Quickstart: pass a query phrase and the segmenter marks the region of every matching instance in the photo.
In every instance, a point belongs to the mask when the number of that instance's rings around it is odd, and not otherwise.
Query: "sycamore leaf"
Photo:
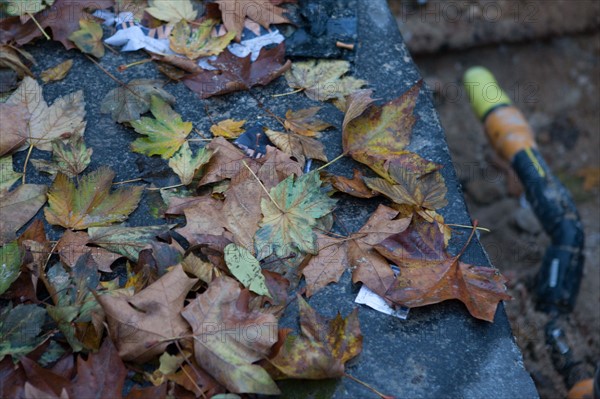
[[[46,318],[46,312],[43,308],[33,304],[19,305],[13,308],[10,302],[0,310],[0,335],[2,338],[0,341],[0,361],[7,355],[11,355],[16,360],[26,355],[37,347],[47,339],[47,336],[39,336]]]
[[[343,77],[350,69],[350,62],[341,60],[308,60],[310,61],[295,62],[290,71],[286,73],[286,78],[289,86],[298,89],[302,89],[310,99],[317,101],[326,101],[332,99],[341,98],[351,93],[367,84],[367,82],[353,77]]]
[[[135,227],[117,226],[106,227],[93,227],[88,230],[89,236],[89,243],[102,247],[112,252],[126,257],[134,262],[138,262],[139,253],[144,249],[150,247],[151,243],[156,241],[156,237],[166,232],[174,226],[172,225],[145,226]]]
[[[195,285],[198,280],[187,277],[179,264],[158,280],[132,297],[104,295],[97,295],[97,299],[106,314],[110,335],[114,341],[122,360],[143,363],[164,352],[167,346],[175,339],[181,338],[189,332],[189,326],[180,314],[188,291]]]
[[[170,104],[175,103],[175,98],[169,93],[163,89],[164,82],[158,80],[146,79],[136,79],[131,81],[125,86],[119,87],[110,91],[104,98],[102,102],[100,111],[103,113],[110,113],[113,120],[120,123],[138,120],[142,114],[150,110],[151,101],[151,97],[155,96]]]
[[[353,116],[360,111],[361,106],[347,123],[342,135],[342,141],[344,152],[349,154],[356,160],[371,166],[373,160],[367,158],[367,153],[372,157],[388,159],[403,153],[410,141],[413,127],[417,119],[413,113],[422,82],[421,80],[401,96],[389,102],[382,107],[374,106],[370,107],[368,111],[364,112],[358,117]]]
[[[447,190],[442,174],[438,172],[431,173],[421,176],[403,168],[398,168],[393,165],[390,168],[390,176],[396,183],[391,183],[385,179],[377,178],[364,178],[365,183],[369,188],[386,196],[399,205],[405,204],[414,207],[418,210],[423,209],[434,210],[445,207],[448,203],[445,197]]]
[[[83,137],[79,135],[72,135],[67,144],[58,139],[52,141],[53,158],[53,162],[49,162],[44,160],[32,160],[32,164],[39,170],[51,174],[62,173],[72,178],[83,172],[87,167],[91,161],[91,156],[93,152],[93,148],[87,148],[84,141]]]
[[[243,125],[246,123],[246,120],[241,120],[237,121],[232,119],[227,119],[222,121],[221,121],[216,124],[211,126],[210,130],[213,135],[217,137],[223,137],[227,139],[233,139],[238,137],[246,131],[243,129]]]
[[[229,32],[223,36],[215,37],[211,35],[213,29],[217,23],[217,20],[206,19],[193,31],[185,20],[178,22],[173,29],[169,38],[170,42],[170,48],[177,53],[182,54],[193,60],[203,57],[207,57],[220,54],[227,46],[235,36],[235,32]]]
[[[232,243],[225,247],[224,255],[226,264],[231,272],[245,287],[259,295],[271,297],[265,282],[265,278],[259,263],[252,253],[245,248]]]
[[[400,272],[394,282],[387,290],[385,297],[394,302],[409,307],[417,307],[441,302],[450,299],[458,299],[464,303],[473,317],[493,322],[499,301],[512,299],[506,292],[505,279],[495,268],[473,266],[459,261],[462,252],[455,258],[446,253],[443,235],[435,223],[430,223],[422,220],[411,223],[410,228],[399,234],[391,236],[376,246],[377,251],[400,267]]]
[[[83,135],[86,124],[84,120],[85,114],[85,105],[83,95],[81,90],[58,99],[49,107],[42,96],[42,89],[35,79],[26,76],[19,87],[6,102],[10,105],[17,105],[26,109],[29,114],[29,122],[19,134],[31,145],[41,150],[52,151],[51,141],[58,138],[64,139],[74,135]],[[26,146],[19,149],[26,149]]]
[[[150,7],[146,8],[146,11],[155,18],[173,24],[177,23],[182,20],[193,21],[196,19],[197,13],[193,6],[192,2],[189,0],[179,0],[175,1],[171,0],[150,0],[149,3]]]
[[[293,132],[301,135],[310,137],[319,136],[321,131],[333,127],[329,123],[316,118],[315,116],[322,107],[313,107],[297,111],[287,110],[286,117],[284,124],[285,128]]]
[[[342,131],[344,131],[349,123],[360,116],[375,100],[371,96],[374,90],[370,89],[362,89],[354,92],[344,98],[342,110],[345,114],[342,127]]]
[[[284,9],[268,1],[242,0],[216,0],[221,12],[224,25],[228,32],[235,32],[237,41],[240,41],[244,26],[244,22],[247,17],[257,22],[265,28],[267,28],[272,24],[290,23],[290,21],[283,16]]]
[[[183,83],[202,98],[225,94],[242,90],[246,90],[258,85],[264,86],[280,76],[291,67],[291,61],[285,61],[285,44],[281,44],[271,49],[262,49],[257,59],[252,63],[250,54],[245,58],[240,58],[234,55],[228,50],[222,52],[215,61],[208,61],[211,65],[218,69],[217,71],[201,71],[183,79]]]
[[[197,175],[199,170],[207,163],[208,163],[213,153],[211,150],[204,148],[200,149],[196,155],[194,156],[186,140],[179,150],[169,161],[169,165],[174,172],[180,177],[182,184],[187,185],[191,184],[193,180]]]
[[[8,3],[5,10],[8,15],[16,16],[20,16],[28,14],[34,14],[40,12],[48,6],[53,4],[55,0],[15,0]]]
[[[22,176],[22,173],[16,173],[13,169],[13,163],[12,156],[7,156],[0,158],[0,192],[9,190],[12,185]]]
[[[96,247],[90,247],[86,245],[90,242],[90,237],[86,232],[67,230],[61,237],[56,246],[55,251],[59,254],[61,262],[72,269],[81,257],[89,253],[98,270],[109,273],[112,272],[111,266],[120,256],[105,249]]]
[[[184,122],[179,114],[172,110],[168,103],[156,96],[152,96],[150,109],[155,119],[143,117],[139,120],[130,122],[132,126],[138,133],[148,136],[136,139],[131,146],[133,151],[150,156],[153,155],[160,155],[164,159],[169,159],[177,152],[186,139],[193,127],[191,122]]]
[[[22,133],[27,130],[30,119],[29,111],[21,105],[12,105],[4,103],[0,103],[0,121],[2,121],[2,134],[0,134],[0,157],[6,154],[10,154],[18,150],[26,141],[26,136]]]
[[[9,192],[4,191],[0,191],[0,215],[4,216],[0,218],[0,245],[13,240],[16,232],[32,218],[33,218],[46,201],[46,195],[48,188],[44,185],[25,184],[18,187],[14,190]],[[10,215],[10,217],[6,217],[3,215]]]
[[[25,65],[21,59],[21,55],[22,56],[33,63],[35,63],[33,57],[27,52],[22,49],[16,50],[9,46],[2,44],[0,47],[0,67],[5,68],[9,68],[16,72],[18,77],[22,79],[25,76],[33,76],[29,68]],[[5,91],[9,88],[8,87],[2,89]]]
[[[50,189],[48,196],[49,206],[44,209],[45,216],[48,223],[75,230],[82,230],[91,227],[105,226],[115,222],[120,222],[126,219],[131,212],[137,207],[143,191],[143,187],[122,187],[110,193],[112,183],[115,173],[108,168],[103,167],[83,177],[78,187],[64,174],[58,173]]]
[[[321,172],[321,178],[323,182],[330,183],[337,191],[345,193],[358,198],[374,198],[377,194],[367,187],[363,180],[364,178],[361,172],[355,169],[352,180],[343,176],[334,175],[327,172]]]
[[[349,266],[347,255],[347,249],[343,244],[345,240],[334,238],[321,234],[317,234],[317,245],[319,249],[318,254],[311,257],[306,265],[302,270],[306,283],[306,296],[310,297],[330,283],[338,282],[343,273]]]
[[[70,34],[68,39],[74,42],[75,44],[83,53],[90,54],[100,59],[105,54],[104,44],[102,41],[103,31],[101,25],[93,20],[86,19],[82,19],[79,21],[80,29]]]
[[[17,242],[15,241],[0,247],[0,295],[7,291],[13,282],[19,277],[22,258],[21,250]]]
[[[73,65],[73,59],[69,59],[55,66],[43,71],[40,75],[41,80],[46,83],[57,81],[64,79],[72,67]]]
[[[327,162],[328,160],[324,152],[324,145],[319,141],[310,137],[306,137],[295,133],[283,133],[267,129],[265,133],[276,147],[297,159],[300,164],[304,166],[306,158]]]
[[[195,358],[200,365],[231,392],[238,393],[255,393],[269,395],[280,394],[278,387],[263,368],[253,363],[266,357],[277,338],[277,319],[271,314],[248,310],[248,296],[240,296],[241,292],[238,282],[228,277],[223,276],[215,279],[204,293],[196,297],[181,313],[192,328],[194,335],[194,346]],[[226,330],[228,339],[224,340],[219,338]],[[249,334],[250,329],[255,333]]]
[[[345,319],[339,314],[333,319],[327,320],[318,314],[302,297],[298,295],[298,301],[300,309],[301,336],[286,335],[284,342],[275,356],[268,361],[274,366],[283,378],[311,379],[341,378],[345,373],[345,363],[362,352],[362,343],[363,339],[360,329],[357,308]]]

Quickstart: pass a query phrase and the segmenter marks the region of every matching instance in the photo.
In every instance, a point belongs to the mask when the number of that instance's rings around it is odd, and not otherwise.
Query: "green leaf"
[[[174,225],[157,225],[159,226],[128,227],[120,226],[116,226],[101,228],[90,228],[88,232],[91,244],[100,246],[112,252],[123,255],[132,261],[137,262],[140,251],[149,246],[151,242],[156,241],[156,237],[170,230]]]
[[[132,151],[150,156],[153,155],[161,155],[163,159],[170,159],[185,141],[192,129],[192,122],[183,122],[180,115],[173,111],[170,105],[157,96],[152,96],[150,110],[156,119],[144,117],[139,120],[130,122],[136,132],[148,136],[143,138],[139,138],[132,143]]]
[[[187,185],[191,184],[201,167],[209,161],[213,153],[211,150],[204,148],[200,149],[196,156],[194,156],[187,142],[184,142],[179,150],[169,161],[169,166],[180,178],[182,184]]]
[[[271,296],[267,287],[264,276],[258,260],[245,248],[232,243],[226,246],[224,252],[225,261],[229,269],[232,273],[245,287],[259,295]]]
[[[68,39],[74,42],[77,47],[84,53],[90,54],[100,59],[105,53],[103,41],[102,40],[103,32],[101,25],[92,20],[84,19],[79,20],[80,29],[72,33],[68,37]]]
[[[22,175],[21,173],[16,173],[13,169],[13,164],[12,157],[13,156],[10,155],[0,158],[0,191],[5,191],[9,189]]]
[[[332,212],[336,201],[328,197],[321,187],[321,182],[316,171],[299,177],[294,183],[294,175],[290,176],[269,191],[272,199],[262,199],[261,204],[263,219],[255,236],[255,246],[258,260],[263,259],[274,253],[282,258],[297,250],[304,253],[317,254],[316,235],[312,229],[317,225],[318,219]]]
[[[32,160],[32,164],[39,170],[51,174],[62,173],[72,178],[83,172],[87,167],[91,161],[91,156],[94,150],[86,147],[83,137],[79,135],[73,135],[69,140],[68,145],[59,139],[53,140],[52,144],[53,154],[53,162],[49,162],[44,160]]]
[[[14,308],[10,302],[0,310],[0,361],[7,355],[11,355],[16,360],[32,351],[46,340],[46,336],[38,336],[42,330],[42,326],[44,323],[46,312],[43,308],[32,304],[23,305],[19,305]]]
[[[185,20],[178,22],[175,26],[170,37],[170,48],[177,53],[182,54],[190,59],[194,60],[201,57],[206,57],[220,54],[235,37],[235,32],[229,32],[223,36],[215,37],[211,35],[213,29],[217,22],[216,20],[208,19],[199,24],[198,28],[193,31]]]
[[[28,14],[34,14],[45,9],[47,5],[52,5],[54,2],[54,0],[12,0],[6,5],[3,4],[3,9],[5,9],[7,14],[13,16],[20,16]]]
[[[39,364],[43,367],[47,367],[51,364],[55,362],[63,356],[67,351],[59,344],[55,341],[50,341],[50,342],[46,350],[38,361]]]
[[[128,215],[135,210],[140,200],[143,189],[142,187],[122,187],[111,193],[110,190],[115,173],[108,168],[103,167],[83,177],[78,188],[66,175],[59,173],[56,177],[48,194],[49,206],[43,209],[48,223],[61,226],[75,230],[81,230],[91,227],[104,226],[127,219]]]
[[[21,251],[17,242],[17,241],[7,244],[0,248],[0,295],[7,291],[12,283],[17,279],[20,273],[20,269],[22,257]]]

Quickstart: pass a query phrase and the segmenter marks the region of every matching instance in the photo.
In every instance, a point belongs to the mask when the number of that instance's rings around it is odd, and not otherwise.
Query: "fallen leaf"
[[[361,89],[350,94],[344,98],[342,110],[345,114],[342,127],[342,131],[344,131],[349,123],[363,114],[366,109],[376,100],[371,97],[373,91],[372,89]]]
[[[143,79],[136,79],[131,81],[125,86],[119,87],[111,90],[104,98],[102,102],[100,111],[103,113],[110,113],[113,120],[120,123],[138,120],[142,114],[150,110],[151,97],[155,96],[170,104],[175,104],[175,97],[163,89],[164,84],[161,80]]]
[[[91,227],[105,226],[109,224],[125,220],[131,212],[136,209],[143,191],[142,187],[123,187],[111,192],[110,191],[115,173],[107,167],[101,168],[83,177],[78,187],[64,174],[58,173],[48,193],[48,200],[49,206],[43,210],[48,223],[75,230],[82,230]]]
[[[90,353],[85,361],[80,355],[77,359],[77,374],[72,383],[69,393],[71,398],[84,398],[88,397],[105,398],[121,398],[126,376],[128,371],[120,357],[109,336],[107,337],[97,353]]]
[[[352,180],[343,176],[334,175],[327,172],[321,172],[321,178],[323,182],[330,183],[337,191],[345,193],[355,197],[368,199],[377,196],[377,194],[367,187],[363,179],[363,175],[360,171],[355,169]]]
[[[267,129],[265,133],[276,147],[297,159],[300,164],[304,166],[306,158],[327,162],[328,160],[324,152],[324,147],[321,142],[310,137],[303,136],[295,133],[283,133]]]
[[[251,168],[257,161],[247,157],[240,149],[221,137],[216,137],[205,147],[213,152],[214,154],[207,165],[204,175],[199,184],[201,186],[212,183],[220,182],[225,179],[230,179],[237,175],[244,167],[242,162],[247,162]]]
[[[21,358],[21,363],[26,375],[26,380],[31,386],[37,388],[36,392],[40,392],[44,395],[39,397],[40,399],[53,398],[68,399],[69,397],[67,391],[71,384],[68,378],[58,374],[49,369],[43,368],[34,361],[26,357]]]
[[[199,170],[207,163],[208,163],[213,153],[209,150],[205,148],[200,149],[196,155],[194,156],[186,140],[177,153],[169,159],[169,165],[174,172],[179,176],[182,184],[187,185],[191,184],[193,180],[197,177]]]
[[[332,378],[341,378],[345,373],[345,363],[362,352],[362,343],[363,339],[360,329],[357,308],[345,319],[339,314],[333,319],[328,320],[319,315],[302,297],[298,296],[300,314],[301,336],[288,335],[278,352],[269,362],[282,374],[283,378],[308,379],[314,380]]]
[[[244,22],[246,17],[257,22],[265,28],[267,28],[272,24],[290,23],[290,21],[282,15],[286,11],[272,2],[261,0],[262,1],[248,0],[216,0],[215,2],[219,5],[224,25],[228,32],[235,32],[237,41],[240,41],[244,27]]]
[[[286,78],[289,86],[304,91],[309,98],[316,101],[326,101],[332,99],[341,98],[352,93],[356,90],[367,84],[367,82],[353,77],[343,77],[350,69],[350,62],[342,60],[308,60],[310,61],[295,62],[290,71],[286,73]]]
[[[57,81],[64,79],[73,66],[73,59],[69,59],[55,66],[45,70],[40,74],[40,77],[43,82],[46,83]]]
[[[365,112],[348,122],[342,134],[342,141],[344,152],[350,155],[356,160],[369,166],[373,163],[367,158],[366,154],[382,158],[389,159],[404,153],[411,139],[412,129],[417,119],[413,113],[422,82],[420,81],[401,96],[389,102],[382,107],[372,106]],[[357,112],[363,107],[362,103]]]
[[[400,272],[394,282],[387,290],[385,297],[393,302],[409,307],[417,307],[441,302],[450,299],[458,299],[464,303],[473,317],[493,322],[498,302],[512,298],[506,294],[505,279],[495,268],[473,266],[459,261],[462,252],[455,258],[446,253],[443,235],[435,223],[422,221],[412,224],[410,228],[399,234],[389,237],[375,247],[378,252],[400,267]]]
[[[95,57],[99,58],[103,57],[105,53],[104,44],[102,40],[103,33],[102,26],[98,23],[92,20],[84,19],[79,20],[80,29],[70,34],[68,38],[75,43],[78,49],[84,53],[93,55]]]
[[[302,270],[306,283],[306,296],[310,297],[330,283],[338,282],[343,273],[349,266],[346,247],[341,245],[347,240],[330,237],[323,234],[318,234],[317,237],[318,254],[311,257],[306,265]]]
[[[294,179],[293,174],[270,190],[270,198],[262,198],[261,203],[263,218],[260,224],[260,228],[255,234],[255,246],[258,260],[262,260],[274,253],[277,257],[284,258],[291,252],[298,250],[304,253],[316,254],[318,250],[316,243],[316,235],[312,230],[317,224],[318,219],[332,212],[336,201],[328,197],[326,193],[321,189],[321,182],[316,171]]]
[[[217,136],[223,137],[227,139],[233,139],[238,137],[246,131],[243,128],[243,126],[246,122],[246,120],[241,120],[237,121],[232,119],[227,119],[222,121],[221,121],[216,124],[211,126],[210,130],[214,137],[219,137]]]
[[[15,16],[21,16],[29,14],[34,14],[40,12],[48,6],[53,4],[55,0],[16,0],[13,2],[9,3],[5,9],[3,9],[8,15]]]
[[[170,48],[177,53],[185,55],[189,59],[195,60],[201,57],[207,57],[220,54],[235,37],[235,32],[230,32],[220,37],[213,37],[211,34],[217,22],[216,20],[206,19],[200,23],[197,29],[192,30],[188,23],[184,20],[177,23],[173,29],[169,38],[170,42]]]
[[[0,386],[0,397],[5,398],[20,398],[25,397],[23,391],[26,380],[26,376],[22,366],[15,367],[15,366],[11,358],[5,357],[0,363],[0,380],[3,382]]]
[[[2,134],[0,134],[0,157],[17,151],[25,142],[26,138],[22,133],[28,129],[30,117],[28,110],[21,105],[11,105],[4,103],[0,103],[0,119],[2,122]]]
[[[11,155],[2,157],[0,159],[0,192],[8,191],[13,184],[22,177],[22,173],[16,173],[13,169],[13,162],[12,157]]]
[[[112,252],[126,257],[132,261],[137,263],[140,252],[144,249],[150,247],[152,242],[156,241],[156,237],[170,230],[174,225],[143,226],[137,227],[128,227],[116,225],[107,227],[93,227],[88,230],[89,236],[89,243],[95,245],[102,247]]]
[[[153,16],[154,18],[174,24],[175,24],[182,20],[193,21],[196,19],[197,13],[193,6],[192,2],[189,0],[179,0],[175,1],[169,0],[149,0],[150,7],[146,8],[146,12]]]
[[[119,356],[124,360],[139,363],[143,363],[164,352],[166,348],[173,340],[180,339],[189,332],[189,326],[180,314],[188,291],[195,285],[198,280],[188,278],[179,264],[154,283],[132,297],[104,295],[97,295],[97,299],[103,308],[106,314],[110,335],[118,349]]]
[[[109,273],[113,271],[110,266],[121,256],[102,248],[86,246],[91,240],[86,232],[75,232],[71,230],[67,230],[62,236],[56,245],[55,252],[59,254],[61,261],[67,266],[72,268],[82,256],[89,253],[92,259],[97,266],[98,270]]]
[[[583,187],[584,191],[591,191],[596,187],[600,187],[600,168],[596,167],[586,167],[577,171],[576,175],[580,177],[584,178]]]
[[[224,253],[225,261],[229,269],[235,278],[251,291],[257,293],[255,294],[271,297],[265,282],[265,278],[262,273],[262,270],[258,261],[252,254],[252,253],[245,248],[232,243],[227,246]]]
[[[150,109],[155,119],[144,117],[136,121],[131,121],[131,125],[137,132],[147,137],[137,139],[130,145],[133,151],[150,156],[153,155],[159,155],[164,159],[169,159],[177,152],[186,139],[193,127],[191,122],[184,122],[179,114],[172,110],[168,103],[156,96],[152,96]]]
[[[0,245],[13,240],[17,231],[31,219],[34,217],[46,201],[46,195],[48,188],[44,185],[25,184],[18,187],[14,190],[9,192],[4,191],[0,192],[0,215],[10,215],[10,218],[4,217],[0,218]]]
[[[52,151],[51,141],[58,138],[64,139],[74,135],[83,135],[86,125],[85,118],[85,104],[82,90],[64,96],[58,99],[49,107],[42,96],[42,89],[35,79],[26,76],[19,87],[7,101],[7,104],[21,106],[29,112],[29,120],[25,128],[19,133],[28,143],[38,149],[45,151]],[[20,150],[28,148],[24,146]]]
[[[51,174],[62,173],[72,178],[80,174],[85,170],[91,161],[91,157],[94,149],[86,147],[83,137],[79,135],[72,135],[67,144],[58,138],[52,141],[53,162],[49,162],[44,160],[32,160],[32,164],[39,170]]]
[[[21,60],[20,55],[24,55],[28,60],[32,61],[33,59],[28,53],[21,49],[17,50],[8,46],[4,45],[0,45],[0,67],[5,68],[9,68],[13,70],[17,73],[18,77],[22,79],[25,76],[33,76],[30,70]]]
[[[266,357],[277,338],[277,320],[273,315],[256,311],[249,311],[241,296],[241,290],[237,281],[224,276],[214,280],[206,291],[189,304],[181,313],[193,329],[194,337],[194,351],[197,362],[230,391],[236,393],[255,393],[269,395],[280,394],[279,389],[263,368],[253,363]],[[227,341],[220,338],[227,331]]]
[[[15,360],[19,360],[44,342],[48,338],[48,334],[40,336],[46,316],[46,311],[41,307],[31,304],[20,304],[13,308],[10,302],[0,309],[0,336],[3,338],[0,341],[0,360],[9,355]]]
[[[285,54],[285,47],[283,43],[271,49],[262,49],[257,59],[251,63],[251,55],[241,58],[234,55],[227,49],[220,54],[215,61],[208,62],[219,71],[204,71],[183,79],[183,83],[202,98],[225,94],[242,90],[247,90],[257,85],[264,86],[280,76],[291,67],[291,61],[284,62]]]
[[[333,127],[329,123],[319,119],[315,116],[322,107],[312,107],[307,109],[302,109],[298,111],[287,110],[286,117],[284,124],[285,128],[293,132],[304,136],[311,137],[319,136],[321,131]]]
[[[16,241],[7,244],[0,247],[0,295],[5,293],[13,283],[19,276],[21,271],[20,269],[22,261],[22,252],[17,242]]]

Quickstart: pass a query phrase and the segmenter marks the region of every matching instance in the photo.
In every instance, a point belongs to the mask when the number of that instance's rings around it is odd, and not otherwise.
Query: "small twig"
[[[181,369],[182,371],[194,386],[201,394],[203,398],[207,398],[204,392],[196,383],[192,376],[188,374],[184,367],[182,365]],[[175,345],[176,345],[180,353],[180,354],[184,356],[184,361],[192,370],[196,370],[195,369],[192,364],[185,355],[183,350],[180,345],[178,341],[175,341]],[[192,339],[194,338],[192,335]]]
[[[392,396],[385,395],[380,392],[366,383],[351,375],[347,373],[344,373],[344,377],[348,378],[353,381],[363,386],[383,399],[394,399],[394,397]]]
[[[305,88],[300,88],[298,89],[290,92],[284,93],[282,93],[270,96],[273,98],[276,98],[290,95],[295,94],[301,92],[305,90]]]
[[[103,42],[104,47],[107,48],[107,49],[115,54],[119,54],[119,51],[118,51],[111,46]]]
[[[278,209],[280,212],[285,213],[282,209],[270,194],[269,192],[258,177],[254,172],[247,164],[245,161],[242,161],[243,165],[248,169],[253,176],[258,182],[259,184],[265,192],[266,194]]]
[[[354,44],[345,43],[340,41],[337,41],[336,44],[337,47],[349,50],[354,50],[355,46]]]
[[[29,147],[24,164],[23,170],[22,183],[23,185],[26,184],[26,175],[28,163],[33,149],[33,145],[30,143]]]
[[[50,283],[46,275],[45,269],[49,262],[59,242],[53,243],[53,245],[44,263],[41,267],[39,271],[39,277],[42,281],[47,290],[55,305],[58,305],[57,291],[55,289]]]
[[[144,180],[141,178],[135,178],[137,179],[132,179],[124,181],[116,182],[112,183],[112,185],[119,185],[131,183],[138,182]]]
[[[150,188],[146,188],[146,190],[151,191],[158,191],[172,189],[186,186],[183,184],[176,184],[178,185],[166,186],[168,187]]]
[[[196,133],[197,134],[201,137],[208,140],[212,140],[212,138],[208,137],[201,131],[196,128],[194,128],[194,130]]]
[[[345,155],[346,157],[346,153],[343,153],[331,161],[320,167],[321,168],[316,169],[318,172],[326,168],[336,162],[343,158]]]
[[[119,66],[118,69],[119,72],[123,72],[127,69],[135,66],[140,65],[153,61],[153,59],[152,58],[148,58],[146,59],[145,59],[128,64]]]
[[[188,142],[209,142],[213,140],[208,138],[204,138],[202,139],[187,139]]]
[[[27,12],[27,14],[32,20],[37,27],[42,33],[45,36],[46,40],[50,40],[51,38],[45,31],[43,28],[36,19],[31,13]]]
[[[91,61],[100,69],[118,84],[124,87],[130,92],[141,100],[145,103],[148,103],[148,101],[142,97],[128,86],[127,84],[117,78],[99,63],[90,56],[87,54],[83,54]]]
[[[483,231],[489,233],[491,233],[491,230],[487,228],[481,227],[470,226],[466,225],[456,224],[450,224],[446,223],[445,225],[450,227],[454,227],[471,229],[475,228],[477,230]]]

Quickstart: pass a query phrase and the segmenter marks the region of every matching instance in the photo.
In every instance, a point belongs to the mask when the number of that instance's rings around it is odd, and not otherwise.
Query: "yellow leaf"
[[[145,9],[148,13],[159,20],[168,22],[174,24],[182,20],[192,21],[196,19],[197,13],[193,6],[192,2],[189,0],[149,0],[150,7]]]
[[[267,129],[265,133],[274,145],[284,152],[296,158],[300,164],[304,164],[306,158],[319,160],[324,162],[328,161],[324,151],[323,144],[317,140],[293,133],[288,134]]]
[[[185,20],[178,22],[175,26],[170,36],[170,48],[176,52],[184,55],[193,60],[202,57],[206,57],[220,54],[236,35],[233,31],[219,37],[212,37],[211,32],[218,21],[209,19],[202,22],[198,28],[193,31]]]
[[[82,19],[79,21],[80,29],[72,33],[68,38],[75,43],[76,46],[84,53],[91,54],[97,58],[101,58],[105,52],[102,40],[103,32],[101,25],[96,22],[91,20]]]
[[[65,60],[66,61],[44,71],[40,75],[40,77],[44,83],[61,80],[65,77],[72,67],[73,63],[72,59]]]
[[[315,117],[315,116],[322,107],[313,107],[296,111],[288,110],[284,124],[285,128],[298,134],[310,137],[319,136],[319,132],[332,126],[332,125]]]
[[[233,139],[239,137],[246,130],[242,128],[246,121],[247,120],[241,120],[237,121],[232,119],[228,119],[222,121],[215,125],[210,128],[211,133],[215,136],[223,137],[229,139]]]

